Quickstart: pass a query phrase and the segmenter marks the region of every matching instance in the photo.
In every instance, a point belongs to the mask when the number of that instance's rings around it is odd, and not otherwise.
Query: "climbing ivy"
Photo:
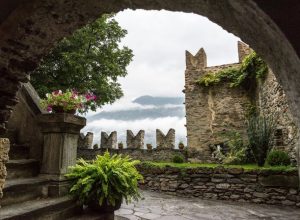
[[[247,56],[243,59],[242,64],[238,67],[232,67],[226,68],[216,72],[209,72],[196,81],[199,85],[207,87],[210,86],[215,85],[221,82],[228,82],[230,87],[246,86],[257,79],[262,78],[267,74],[268,70],[267,64],[254,52],[253,52]]]

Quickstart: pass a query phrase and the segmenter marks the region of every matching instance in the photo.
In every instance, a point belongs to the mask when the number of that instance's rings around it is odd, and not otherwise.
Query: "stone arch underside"
[[[104,13],[118,12],[126,8],[135,9],[160,10],[161,9],[199,14],[207,17],[212,21],[220,25],[228,31],[238,36],[255,50],[266,60],[285,90],[298,126],[300,125],[300,85],[300,61],[296,52],[288,40],[271,18],[252,0],[146,0],[29,0],[25,1],[19,0],[4,1],[0,5],[6,7],[0,7],[0,11],[5,12],[0,17],[0,134],[5,131],[5,123],[9,117],[13,106],[17,103],[16,94],[22,82],[27,82],[29,78],[29,73],[36,68],[41,58],[62,38],[69,35],[77,29],[94,20]]]

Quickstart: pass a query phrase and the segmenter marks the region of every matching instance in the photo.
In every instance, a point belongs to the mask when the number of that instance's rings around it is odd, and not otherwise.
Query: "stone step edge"
[[[49,182],[48,180],[44,178],[35,177],[32,177],[28,178],[22,178],[10,179],[6,180],[5,184],[4,185],[3,191],[6,192],[4,191],[11,188],[20,187],[21,187],[25,185],[40,184]]]
[[[10,220],[23,219],[30,220],[41,219],[40,217],[42,216],[51,215],[52,212],[63,210],[69,207],[73,206],[77,206],[75,200],[70,197],[66,196],[67,197],[56,198],[52,198],[32,200],[21,203],[15,204],[1,208],[0,220]]]
[[[7,167],[14,166],[21,166],[34,163],[39,163],[39,161],[34,159],[14,159],[12,160],[8,160],[8,162],[6,164]]]

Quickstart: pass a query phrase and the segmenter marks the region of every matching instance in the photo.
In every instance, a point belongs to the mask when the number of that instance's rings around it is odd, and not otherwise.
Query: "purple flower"
[[[47,112],[52,112],[52,106],[47,106]]]

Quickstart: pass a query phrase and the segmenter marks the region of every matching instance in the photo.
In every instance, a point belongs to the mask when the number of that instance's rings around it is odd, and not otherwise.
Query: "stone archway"
[[[253,48],[266,60],[285,90],[297,123],[300,125],[300,89],[298,85],[300,80],[300,60],[295,50],[299,49],[298,54],[300,54],[300,50],[295,41],[298,29],[293,33],[290,29],[286,29],[287,23],[282,22],[287,14],[281,12],[281,17],[276,16],[277,12],[284,9],[291,13],[300,8],[300,2],[290,0],[289,2],[282,0],[268,6],[260,0],[184,0],[101,0],[79,0],[75,1],[69,0],[5,0],[0,3],[0,86],[0,133],[5,131],[5,123],[9,118],[12,107],[17,103],[16,93],[20,87],[20,83],[28,81],[30,72],[35,69],[40,60],[55,44],[58,40],[70,34],[75,30],[92,21],[104,13],[117,12],[127,8],[136,9],[158,10],[163,9],[173,11],[179,11],[198,14],[208,17],[211,21],[216,22],[230,32],[234,33]],[[293,2],[293,8],[288,6]]]

